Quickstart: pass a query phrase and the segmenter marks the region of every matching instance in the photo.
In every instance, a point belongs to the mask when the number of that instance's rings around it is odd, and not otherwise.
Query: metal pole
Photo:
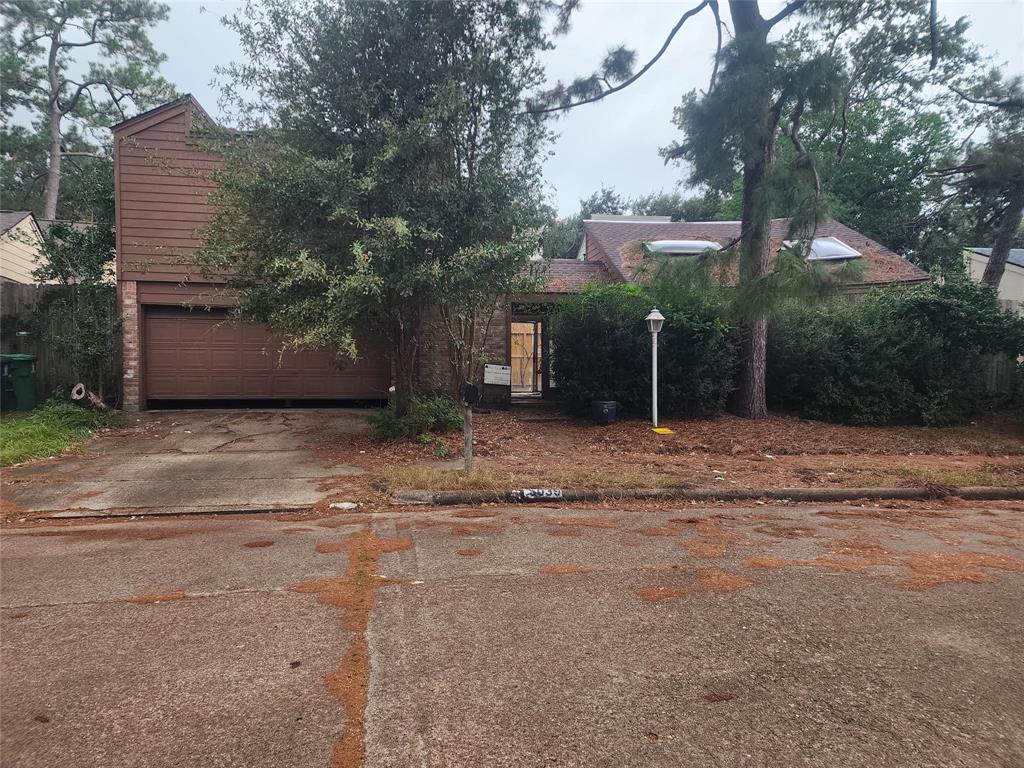
[[[658,382],[657,355],[658,349],[657,338],[658,334],[652,331],[652,419],[653,427],[658,427]]]

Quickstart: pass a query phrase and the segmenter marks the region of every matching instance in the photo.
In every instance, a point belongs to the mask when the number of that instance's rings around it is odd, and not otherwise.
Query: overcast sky
[[[672,110],[686,91],[707,86],[714,43],[710,17],[705,13],[688,21],[664,57],[639,82],[602,102],[578,108],[555,124],[559,136],[544,167],[549,196],[563,214],[575,212],[579,200],[605,184],[628,196],[674,188],[685,172],[676,165],[664,165],[657,151],[680,135],[670,122]],[[637,50],[639,62],[650,59],[681,12],[693,2],[608,2],[585,0],[568,35],[558,40],[556,49],[543,55],[550,82],[591,72],[608,49],[622,43]],[[162,71],[182,92],[192,92],[212,115],[219,116],[218,89],[213,83],[215,66],[241,58],[236,36],[219,23],[220,17],[241,5],[233,2],[179,0],[171,3],[171,18],[153,32],[154,44],[169,57]],[[971,21],[971,36],[1013,73],[1024,73],[1024,0],[939,0],[939,11],[949,19],[965,16]],[[766,2],[762,11],[767,17],[773,4]]]

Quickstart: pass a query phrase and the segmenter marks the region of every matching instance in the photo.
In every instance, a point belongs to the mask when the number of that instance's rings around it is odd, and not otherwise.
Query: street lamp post
[[[661,330],[665,319],[658,309],[654,308],[645,319],[651,334],[652,344],[652,427],[658,427],[658,407],[657,346],[657,335]]]

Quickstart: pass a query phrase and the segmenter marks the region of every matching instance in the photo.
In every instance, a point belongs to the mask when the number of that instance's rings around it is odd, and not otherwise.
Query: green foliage
[[[42,261],[32,274],[41,283],[56,283],[73,286],[92,286],[107,282],[114,276],[115,238],[115,209],[112,161],[98,159],[81,168],[72,177],[75,183],[64,186],[64,210],[74,210],[76,222],[55,221],[45,230],[41,247]]]
[[[541,119],[522,114],[523,93],[541,82],[538,53],[547,46],[540,8],[497,0],[434,3],[272,0],[249,4],[229,21],[240,36],[247,61],[224,72],[234,88],[256,95],[240,104],[244,116],[265,116],[245,142],[228,136],[218,147],[227,159],[203,258],[209,266],[231,268],[240,298],[239,315],[272,327],[298,345],[335,346],[357,353],[357,330],[373,329],[392,343],[396,370],[396,407],[404,414],[414,385],[415,359],[426,308],[446,305],[454,316],[464,316],[467,285],[478,299],[486,287],[502,290],[528,261],[522,242],[539,227],[540,153],[549,135]]]
[[[394,409],[390,408],[380,410],[368,417],[372,436],[379,440],[391,440],[415,437],[424,445],[433,441],[429,434],[435,432],[446,433],[462,428],[463,419],[456,404],[448,397],[436,395],[416,397],[412,399],[408,413],[403,416],[398,415]]]
[[[936,427],[961,422],[991,405],[984,386],[986,355],[1005,353],[1014,359],[1024,351],[1024,320],[1000,309],[994,291],[975,282],[952,281],[909,288],[894,287],[875,291],[858,304],[839,302],[815,309],[795,304],[775,318],[770,329],[767,379],[769,403],[779,408],[797,411],[810,418],[854,424],[920,423]]]
[[[156,72],[165,57],[155,50],[149,38],[149,28],[168,17],[168,7],[152,0],[76,0],[72,2],[43,2],[2,0],[4,23],[0,38],[0,115],[2,119],[3,166],[0,170],[0,190],[6,205],[19,204],[46,218],[78,219],[74,188],[66,206],[58,197],[66,173],[73,188],[76,177],[97,162],[110,174],[109,151],[102,148],[109,143],[109,127],[135,111],[140,111],[172,98],[175,89]],[[46,171],[53,169],[55,177],[46,177]]]
[[[45,291],[34,308],[30,321],[33,335],[55,354],[66,361],[72,380],[54,382],[62,389],[81,382],[90,390],[107,399],[113,397],[117,390],[118,362],[120,358],[120,313],[117,306],[115,285],[98,283],[66,286]]]
[[[26,461],[58,455],[88,438],[97,430],[112,424],[117,418],[115,414],[94,411],[65,402],[54,400],[44,404],[29,414],[11,413],[0,418],[0,466],[7,466]]]
[[[592,400],[617,400],[628,413],[641,414],[650,410],[651,382],[651,343],[644,319],[654,304],[654,296],[634,284],[603,287],[591,287],[560,304],[552,319],[552,341],[555,352],[554,377],[564,404],[572,413],[587,414]],[[722,319],[713,306],[686,298],[674,304],[658,304],[667,320],[659,337],[659,411],[666,416],[710,416],[721,412],[732,384],[737,359],[733,327]]]

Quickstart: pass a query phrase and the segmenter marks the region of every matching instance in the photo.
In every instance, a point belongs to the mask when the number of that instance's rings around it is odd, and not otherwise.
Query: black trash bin
[[[29,411],[35,407],[35,356],[26,354],[2,354],[0,358],[0,386],[2,386],[2,410]]]
[[[596,425],[607,425],[616,421],[617,415],[617,403],[614,401],[592,401],[592,419]]]

